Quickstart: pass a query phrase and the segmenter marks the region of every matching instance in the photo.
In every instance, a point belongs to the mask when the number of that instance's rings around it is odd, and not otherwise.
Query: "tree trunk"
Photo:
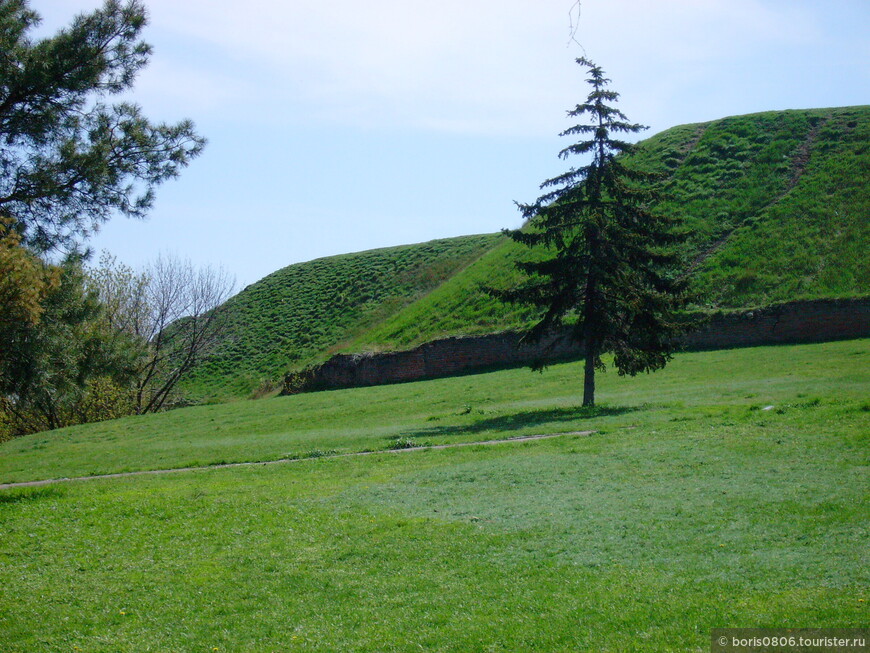
[[[585,349],[584,382],[583,407],[594,406],[595,380],[595,363],[596,353],[591,345],[587,342]]]

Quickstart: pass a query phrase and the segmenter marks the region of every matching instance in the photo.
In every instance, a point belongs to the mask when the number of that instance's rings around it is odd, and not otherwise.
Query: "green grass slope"
[[[248,396],[262,385],[280,381],[286,370],[314,363],[328,355],[333,348],[427,293],[492,247],[499,235],[479,235],[447,239],[325,258],[286,267],[249,286],[227,302],[229,327],[215,352],[198,367],[182,389],[195,398],[218,399]]]
[[[629,379],[609,373],[601,376],[599,413],[581,410],[581,364],[556,365],[543,377],[524,370],[192,408],[32,435],[0,445],[0,481],[234,459],[270,459],[294,451],[384,449],[400,437],[445,442],[519,434],[596,429],[596,434],[530,442],[337,458],[320,455],[286,464],[217,469],[0,490],[0,650],[10,653],[38,651],[498,651],[709,651],[710,630],[719,627],[854,627],[866,623],[868,607],[868,397],[870,340],[685,354],[657,374]]]
[[[363,333],[344,347],[345,351],[374,351],[406,348],[448,335],[474,335],[488,333],[529,324],[536,314],[529,307],[518,305],[506,305],[481,291],[481,287],[506,285],[519,282],[522,278],[513,265],[525,252],[506,237],[500,236],[495,246],[459,273],[446,280],[431,292]]]
[[[663,173],[667,199],[658,210],[684,219],[694,236],[684,256],[708,308],[750,307],[797,299],[870,295],[870,266],[865,252],[870,242],[870,107],[842,108],[761,113],[672,128],[643,141],[636,157],[638,165]],[[479,334],[527,326],[535,316],[527,307],[504,305],[483,293],[481,286],[507,286],[519,278],[513,263],[530,253],[497,233],[332,257],[286,267],[250,286],[227,303],[232,326],[215,354],[199,366],[183,388],[193,400],[219,400],[248,397],[276,386],[285,372],[319,362],[333,353],[401,349],[449,335]]]
[[[870,266],[866,252],[870,239],[870,107],[843,108],[761,113],[672,128],[643,141],[636,157],[639,165],[665,174],[664,189],[670,198],[657,207],[663,213],[682,217],[695,235],[686,253],[687,267],[693,270],[695,287],[705,293],[707,306],[721,308],[749,307],[797,299],[857,296],[870,294]],[[534,316],[521,308],[502,305],[479,290],[482,285],[509,285],[516,276],[512,262],[530,254],[504,237],[492,250],[433,291],[361,335],[345,348],[349,351],[410,347],[443,335],[474,334],[523,327]]]
[[[803,298],[860,296],[870,294],[870,258],[866,255],[870,244],[870,106],[826,112],[790,112],[776,116],[775,127],[804,134],[802,141],[790,140],[782,155],[783,162],[776,168],[781,181],[768,192],[776,192],[773,200],[755,209],[729,215],[722,236],[714,242],[714,249],[698,268],[697,285],[715,306],[730,307],[758,305]],[[773,159],[777,154],[771,152],[766,155]]]

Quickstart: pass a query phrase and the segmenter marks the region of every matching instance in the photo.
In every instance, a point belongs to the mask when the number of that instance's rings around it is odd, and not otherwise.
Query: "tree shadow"
[[[506,415],[478,420],[470,424],[436,426],[419,429],[415,431],[403,433],[402,437],[417,437],[471,434],[489,431],[513,431],[546,423],[571,421],[621,415],[641,410],[642,406],[596,406],[592,407],[570,407],[517,412]]]

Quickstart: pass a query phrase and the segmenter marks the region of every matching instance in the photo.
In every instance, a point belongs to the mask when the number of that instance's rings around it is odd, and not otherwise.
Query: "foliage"
[[[548,190],[532,205],[520,205],[527,227],[505,232],[513,241],[537,250],[540,256],[515,263],[526,279],[513,288],[491,289],[490,293],[503,301],[531,305],[541,310],[542,316],[522,339],[536,341],[555,331],[568,318],[572,318],[571,337],[582,345],[585,353],[584,406],[594,406],[594,370],[603,368],[601,353],[612,352],[620,375],[654,371],[665,366],[675,347],[675,337],[688,328],[679,314],[688,302],[687,281],[676,273],[680,258],[677,247],[686,241],[687,233],[678,231],[675,221],[650,211],[649,206],[658,196],[656,191],[657,175],[629,166],[626,157],[636,148],[616,136],[641,131],[645,127],[627,122],[626,116],[612,105],[619,95],[610,90],[602,69],[583,57],[576,61],[587,68],[592,89],[584,104],[577,105],[568,116],[588,119],[588,124],[574,125],[560,135],[585,138],[561,150],[560,159],[575,155],[591,155],[590,162],[544,182],[541,187]]]
[[[15,421],[4,407],[5,400],[0,400],[0,444],[17,436],[16,435],[16,426]]]
[[[134,397],[127,378],[118,379],[107,376],[101,376],[87,381],[81,402],[77,408],[79,422],[84,423],[90,423],[121,418],[135,413],[135,406]]]
[[[682,355],[659,374],[629,382],[613,374],[601,379],[613,404],[636,410],[584,421],[599,431],[591,437],[568,436],[529,443],[362,456],[1,490],[0,648],[11,653],[48,650],[125,651],[242,651],[275,650],[346,651],[706,651],[711,628],[728,626],[849,627],[866,622],[867,429],[866,399],[868,340],[807,346],[762,348]],[[432,427],[426,416],[440,415],[448,426],[473,426],[459,419],[523,421],[531,428],[573,430],[570,414],[581,398],[568,382],[581,367],[556,366],[535,385],[519,370],[410,384],[188,409],[36,435],[1,446],[0,464],[44,472],[51,463],[59,476],[103,455],[96,433],[131,455],[113,466],[141,465],[163,445],[202,451],[225,447],[226,431],[206,437],[205,427],[189,441],[180,420],[168,434],[168,420],[181,417],[222,426],[243,410],[276,420],[247,431],[259,448],[261,433],[283,441],[306,406],[320,405],[303,419],[311,430],[289,450],[344,448],[358,417],[396,424],[403,404],[420,429]],[[465,401],[487,408],[489,415],[454,416]],[[334,448],[316,428],[322,424],[332,433]],[[234,437],[243,444],[249,437],[240,423]],[[753,410],[772,403],[783,412]]]
[[[177,175],[201,150],[205,141],[196,134],[190,120],[173,124],[152,124],[136,105],[126,102],[106,104],[106,97],[122,95],[131,88],[137,74],[147,63],[151,47],[138,39],[146,20],[145,8],[139,0],[107,0],[101,9],[77,17],[69,27],[48,38],[33,40],[29,35],[39,22],[39,16],[29,8],[27,0],[0,0],[0,160],[0,211],[15,222],[26,243],[38,251],[71,246],[115,212],[141,218],[152,204],[155,186]]]
[[[30,35],[40,20],[26,0],[0,0],[0,185],[0,392],[5,433],[18,433],[126,414],[129,409],[128,385],[137,351],[136,335],[113,327],[93,293],[84,284],[80,255],[82,241],[114,213],[141,218],[152,204],[155,187],[178,174],[201,150],[205,141],[196,135],[192,123],[152,124],[133,103],[108,101],[129,92],[151,49],[138,37],[146,22],[145,6],[138,0],[106,0],[102,8],[77,16],[70,26],[47,38],[35,39]],[[62,266],[46,265],[36,257],[58,249],[66,252]]]
[[[60,281],[60,270],[46,265],[36,256],[21,245],[21,236],[13,229],[14,222],[10,219],[0,219],[0,379],[5,379],[18,374],[27,363],[24,359],[25,345],[29,333],[37,326],[44,311],[44,302],[48,293],[56,289]]]
[[[33,315],[29,321],[13,315],[10,329],[3,331],[4,346],[0,379],[0,412],[3,416],[2,432],[11,435],[156,411],[181,402],[175,387],[220,335],[224,313],[219,307],[231,292],[232,282],[221,270],[195,269],[189,261],[161,257],[143,273],[137,273],[106,254],[99,268],[83,271],[80,258],[70,257],[62,267],[43,266],[39,259],[19,247],[10,246],[0,250],[0,265],[8,261],[16,264],[13,289],[21,288],[20,274],[45,273],[51,282],[36,303],[24,305]]]
[[[18,337],[10,351],[15,364],[6,366],[0,379],[1,408],[14,434],[50,429],[91,420],[106,419],[126,414],[122,408],[124,401],[116,401],[130,379],[133,349],[130,341],[106,329],[97,297],[86,289],[80,260],[71,256],[56,271],[60,281],[49,288],[41,302],[39,320],[34,322],[16,322]]]

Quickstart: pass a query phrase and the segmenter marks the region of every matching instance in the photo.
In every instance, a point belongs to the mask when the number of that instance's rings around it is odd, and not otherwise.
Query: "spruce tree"
[[[588,83],[593,87],[585,102],[576,106],[568,115],[586,120],[560,133],[581,139],[559,152],[562,159],[575,155],[585,156],[590,162],[540,184],[545,193],[532,204],[518,204],[527,222],[522,229],[504,231],[510,238],[537,251],[535,256],[516,265],[525,275],[525,281],[512,289],[490,291],[502,300],[530,304],[541,309],[542,318],[524,335],[524,342],[537,341],[567,324],[570,337],[581,344],[585,354],[583,406],[594,406],[595,369],[604,369],[601,355],[611,352],[620,375],[654,371],[665,366],[672,356],[676,337],[690,326],[681,313],[687,302],[686,280],[678,274],[678,246],[687,236],[674,221],[657,214],[649,208],[658,196],[658,176],[633,167],[628,157],[636,146],[618,138],[647,128],[630,122],[614,105],[620,95],[611,89],[602,69],[584,57],[576,62],[588,69]]]

